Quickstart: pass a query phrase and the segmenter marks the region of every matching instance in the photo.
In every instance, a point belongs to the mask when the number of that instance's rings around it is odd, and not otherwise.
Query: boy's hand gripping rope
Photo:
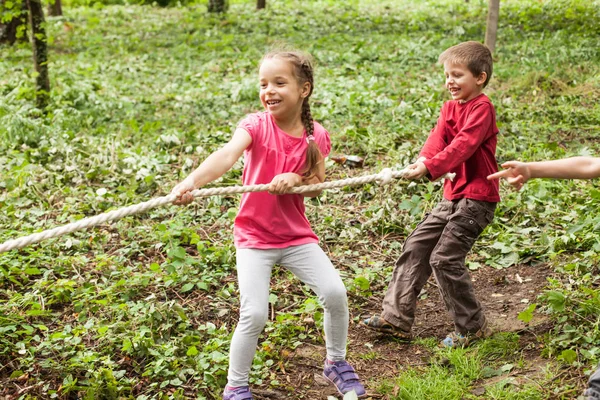
[[[0,253],[15,249],[19,249],[44,240],[61,236],[73,232],[89,228],[106,222],[120,219],[126,216],[144,212],[156,207],[172,203],[177,198],[173,193],[169,195],[108,212],[59,227],[0,243]],[[298,186],[290,189],[289,193],[300,193],[365,184],[376,181],[383,185],[388,183],[394,178],[400,178],[405,176],[409,170],[405,169],[398,171],[393,171],[386,167],[378,174],[366,175],[359,177],[308,185]],[[194,197],[204,197],[216,195],[232,194],[248,192],[257,192],[268,191],[269,184],[259,184],[257,185],[224,187],[218,188],[197,189],[191,192]],[[442,177],[452,180],[456,174],[448,173]]]

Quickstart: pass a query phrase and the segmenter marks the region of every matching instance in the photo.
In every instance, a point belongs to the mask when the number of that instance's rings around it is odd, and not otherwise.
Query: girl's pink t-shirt
[[[259,249],[280,248],[318,242],[318,238],[312,230],[305,214],[304,197],[299,194],[272,195],[267,192],[243,193],[234,226],[234,240],[236,248],[254,248]],[[248,132],[252,138],[252,142],[244,153],[244,166],[242,178],[244,185],[267,184],[278,174],[293,172],[299,174],[304,164],[308,145],[306,130],[301,137],[293,137],[281,130],[268,112],[260,112],[246,116],[237,126]],[[319,123],[314,122],[314,135],[315,141],[324,157],[329,154],[331,147],[329,134]]]

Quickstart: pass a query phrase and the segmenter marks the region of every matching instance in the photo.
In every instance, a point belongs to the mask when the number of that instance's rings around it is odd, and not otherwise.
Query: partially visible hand
[[[287,193],[290,189],[301,184],[302,182],[302,177],[295,173],[284,173],[275,176],[271,182],[268,190],[270,194],[278,195]]]
[[[175,194],[178,198],[172,204],[179,205],[186,205],[192,202],[193,200],[192,192],[195,188],[194,184],[186,179],[178,184],[172,189],[171,194]]]
[[[531,177],[531,173],[527,163],[520,162],[516,161],[510,161],[502,164],[502,167],[507,169],[490,175],[486,179],[491,180],[505,178],[508,183],[513,186],[514,189],[520,190],[523,186]]]
[[[405,177],[405,178],[413,180],[422,178],[423,177],[428,174],[429,170],[428,172],[426,165],[421,161],[417,161],[417,162],[406,167],[409,171]]]

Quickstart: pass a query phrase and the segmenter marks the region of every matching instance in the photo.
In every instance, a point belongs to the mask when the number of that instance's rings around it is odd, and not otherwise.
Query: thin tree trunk
[[[257,0],[257,9],[264,9],[266,6],[266,0]]]
[[[208,5],[208,11],[212,13],[224,13],[227,9],[227,1],[225,0],[209,0]]]
[[[38,108],[45,109],[48,104],[50,90],[47,60],[47,39],[44,24],[44,15],[42,5],[40,0],[27,0],[27,4],[29,9],[29,18],[31,29],[31,38],[33,50],[33,56],[34,66],[37,73],[36,82],[36,103]]]
[[[485,39],[485,43],[492,53],[494,53],[496,44],[499,15],[500,0],[488,0],[488,14],[486,32]]]
[[[0,23],[0,43],[8,43],[12,45],[18,40],[26,40],[27,24],[27,5],[25,0],[20,1],[13,4],[10,10],[5,9],[6,0],[0,0],[0,21],[2,16],[9,12],[14,16],[5,23]],[[17,14],[14,9],[16,7],[20,7],[20,13]]]
[[[50,0],[48,6],[48,15],[51,16],[62,16],[63,14],[62,9],[62,5],[61,0]]]

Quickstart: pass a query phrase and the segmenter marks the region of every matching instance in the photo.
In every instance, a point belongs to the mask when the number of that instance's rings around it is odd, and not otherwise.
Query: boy
[[[575,157],[566,159],[537,162],[530,162],[526,163],[514,161],[505,162],[502,166],[507,169],[488,176],[488,179],[492,180],[500,178],[505,178],[509,184],[518,190],[530,179],[535,178],[578,179],[590,179],[600,177],[600,158],[588,157]],[[600,364],[594,374],[590,377],[587,388],[583,395],[586,400],[600,399]]]
[[[417,297],[433,271],[442,296],[455,324],[455,332],[450,333],[440,344],[446,347],[466,346],[472,339],[489,336],[491,332],[479,302],[475,296],[469,273],[465,265],[465,258],[479,235],[492,220],[499,197],[498,182],[486,180],[488,175],[498,171],[495,156],[498,129],[496,125],[494,106],[482,92],[492,76],[492,53],[481,43],[470,41],[449,48],[440,55],[439,62],[443,64],[446,78],[445,85],[453,99],[443,105],[440,116],[423,147],[416,163],[410,165],[409,179],[427,178],[433,181],[448,172],[456,172],[456,179],[444,181],[444,199],[423,219],[406,239],[402,254],[396,264],[382,307],[382,314],[372,316],[361,322],[368,328],[410,341]]]

